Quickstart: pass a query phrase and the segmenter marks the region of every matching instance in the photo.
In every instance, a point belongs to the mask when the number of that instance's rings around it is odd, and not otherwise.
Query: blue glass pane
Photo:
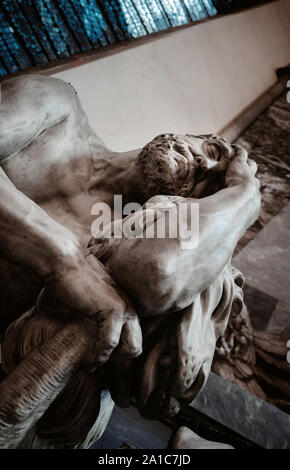
[[[238,9],[255,5],[264,0],[1,0],[0,5],[0,77],[62,58],[66,58],[78,53],[108,46],[117,42],[149,35],[172,27],[176,27],[219,14],[224,14]]]

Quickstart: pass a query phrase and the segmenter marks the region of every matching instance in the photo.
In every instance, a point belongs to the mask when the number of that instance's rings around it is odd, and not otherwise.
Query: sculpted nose
[[[211,169],[212,168],[218,164],[218,161],[216,161],[207,157],[203,156],[200,156],[196,158],[196,162],[203,168],[207,170]]]

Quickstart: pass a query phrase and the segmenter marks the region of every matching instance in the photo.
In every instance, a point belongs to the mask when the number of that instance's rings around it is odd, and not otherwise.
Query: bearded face
[[[214,187],[212,179],[218,180],[220,173],[226,169],[228,164],[232,157],[234,152],[230,144],[224,139],[212,134],[195,136],[188,134],[184,136],[172,134],[164,134],[158,136],[146,145],[141,151],[138,156],[136,164],[142,174],[144,189],[144,195],[146,199],[159,194],[180,196],[187,197],[200,197],[204,191],[206,186]],[[204,184],[209,177],[211,180],[211,184]]]

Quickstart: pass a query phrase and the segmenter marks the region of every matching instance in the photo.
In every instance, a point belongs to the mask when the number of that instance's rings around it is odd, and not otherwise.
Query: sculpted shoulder
[[[38,75],[25,75],[2,82],[1,87],[0,120],[0,161],[2,162],[21,150],[36,138],[40,133],[65,119],[74,109],[81,109],[76,93],[71,85],[59,79],[55,78]]]
[[[77,193],[79,188],[85,185],[92,172],[91,149],[93,132],[90,127],[75,90],[71,85],[59,79],[37,75],[26,75],[6,81],[2,85],[2,101],[0,105],[0,164],[7,175],[17,188],[35,201],[54,197],[58,193],[66,194]]]

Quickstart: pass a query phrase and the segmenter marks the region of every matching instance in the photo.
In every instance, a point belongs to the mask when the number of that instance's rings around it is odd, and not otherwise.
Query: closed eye
[[[212,144],[213,145],[209,145],[207,149],[210,157],[211,158],[215,160],[219,161],[221,157],[221,153],[219,149],[218,149],[216,145]]]

